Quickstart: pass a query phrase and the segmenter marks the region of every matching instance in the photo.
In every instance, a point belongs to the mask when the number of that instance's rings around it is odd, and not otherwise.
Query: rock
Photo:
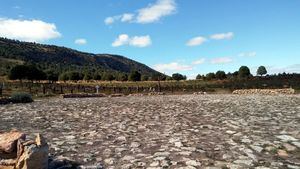
[[[233,94],[239,94],[237,95],[248,94],[259,94],[268,95],[285,94],[295,94],[295,90],[290,88],[286,88],[288,89],[247,89],[237,90],[233,91]]]
[[[140,147],[140,143],[136,142],[132,142],[130,146],[132,148],[136,148]]]
[[[300,148],[300,142],[292,142],[292,144],[299,148]]]
[[[179,148],[183,146],[184,145],[180,142],[175,142],[175,147],[178,147]]]
[[[59,157],[52,158],[54,157],[49,158],[48,164],[48,169],[69,169],[76,168],[79,164],[73,161],[68,158],[59,156]],[[83,166],[79,166],[79,168],[84,168]]]
[[[105,159],[104,162],[109,165],[113,165],[115,160],[114,158],[107,158],[109,159]]]
[[[252,160],[242,159],[238,159],[240,160],[235,160],[234,163],[236,164],[248,166],[252,166],[253,165],[253,161]]]
[[[285,142],[293,141],[297,141],[298,140],[293,137],[288,135],[278,135],[280,136],[275,136]]]
[[[185,165],[191,166],[198,167],[196,166],[201,166],[201,163],[195,160],[189,160],[185,162],[187,164]]]
[[[250,145],[251,149],[255,150],[256,152],[261,153],[263,149],[262,147],[254,145]]]
[[[283,146],[286,150],[290,152],[291,151],[295,151],[296,149],[296,147],[291,145],[287,143],[284,143]]]
[[[12,132],[4,133],[0,134],[0,154],[1,152],[1,151],[5,153],[16,153],[17,151],[17,144],[18,140],[25,140],[26,136],[25,134],[17,131],[10,131]]]
[[[278,156],[284,158],[288,157],[288,153],[284,150],[278,150],[277,152]]]
[[[150,164],[151,167],[155,167],[159,166],[159,162],[157,161],[155,161]]]
[[[43,137],[38,134],[36,140],[35,144],[31,144],[27,145],[25,141],[24,145],[23,143],[20,143],[22,148],[19,150],[18,151],[22,151],[21,155],[18,158],[18,160],[16,164],[16,168],[21,169],[48,169],[48,145]],[[19,155],[20,152],[18,152]]]

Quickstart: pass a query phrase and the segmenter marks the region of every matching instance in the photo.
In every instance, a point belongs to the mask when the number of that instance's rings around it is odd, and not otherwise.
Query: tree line
[[[43,80],[47,80],[51,82],[55,82],[59,80],[62,81],[75,81],[84,80],[88,81],[91,80],[114,81],[112,80],[119,81],[156,81],[173,80],[178,81],[187,79],[187,76],[177,73],[172,74],[172,76],[168,76],[159,74],[155,74],[151,76],[146,75],[142,75],[139,71],[134,70],[129,73],[115,72],[98,72],[82,71],[84,72],[76,71],[66,71],[59,74],[54,71],[49,70],[47,71],[43,71],[35,66],[33,65],[15,65],[10,71],[8,77],[12,80],[29,80],[34,81]],[[206,81],[215,80],[233,79],[237,78],[241,79],[245,79],[253,77],[250,70],[247,66],[241,66],[238,71],[231,73],[225,73],[225,71],[220,70],[216,72],[211,72],[204,75],[198,74],[196,77],[197,80],[208,80]],[[265,66],[259,66],[256,72],[257,76],[262,76],[267,74],[267,70]]]
[[[215,73],[213,72],[211,72],[205,75],[198,74],[196,77],[196,79],[200,80],[217,80],[232,79],[234,78],[245,79],[253,77],[253,76],[250,71],[250,69],[246,66],[241,66],[238,71],[231,73],[230,72],[226,74],[224,71],[220,70]],[[267,70],[266,70],[265,66],[259,66],[256,72],[256,73],[258,76],[262,76],[267,74]]]
[[[67,71],[60,73],[58,73],[52,70],[44,71],[38,68],[34,65],[17,65],[12,68],[11,69],[7,77],[11,80],[21,80],[19,81],[26,80],[36,81],[43,80],[47,80],[51,82],[55,82],[59,80],[62,81],[67,81],[92,80],[113,81],[113,80],[120,81],[136,81],[161,80],[165,80],[166,78],[167,77],[163,77],[159,74],[154,74],[151,76],[143,75],[138,71],[134,70],[129,73],[115,72],[105,72],[75,71]]]

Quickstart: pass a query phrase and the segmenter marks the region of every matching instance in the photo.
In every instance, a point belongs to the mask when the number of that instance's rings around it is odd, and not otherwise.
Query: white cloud
[[[205,62],[205,58],[201,58],[201,59],[196,60],[191,63],[194,65],[199,65],[204,63]]]
[[[201,36],[197,36],[199,37],[195,37],[189,40],[186,44],[188,46],[197,46],[202,44],[207,41],[207,39]]]
[[[228,39],[228,40],[233,38],[234,34],[233,32],[229,32],[227,33],[222,33],[211,35],[210,38],[215,40],[219,40]]]
[[[129,36],[126,34],[122,34],[118,36],[118,37],[112,44],[113,47],[119,47],[117,46],[127,45],[129,42]]]
[[[131,22],[134,18],[134,14],[128,13],[124,13],[126,14],[123,14],[121,18],[121,22]]]
[[[132,22],[134,18],[134,14],[129,13],[125,13],[121,15],[113,16],[105,18],[104,22],[106,25],[110,25],[118,21],[125,22]]]
[[[104,21],[106,25],[109,25],[114,23],[115,22],[115,18],[113,17],[107,17]]]
[[[138,10],[138,14],[136,20],[137,18],[137,23],[150,23],[155,22],[161,19],[162,17],[167,16],[173,14],[176,10],[176,5],[174,0],[159,0],[154,4],[152,5],[148,5],[148,7]]]
[[[211,60],[211,63],[214,64],[222,64],[231,63],[233,60],[229,57],[218,57],[220,58],[215,58]]]
[[[79,45],[83,45],[87,44],[87,40],[82,38],[78,39],[77,38],[74,42],[74,43]]]
[[[128,37],[130,36],[126,34],[122,34],[118,36],[118,37],[112,44],[113,47],[117,47],[125,45],[128,45],[136,47],[146,47],[152,44],[152,43],[151,39],[149,35],[144,36],[140,36]]]
[[[177,62],[171,62],[173,63],[163,64],[158,64],[154,65],[154,69],[161,72],[170,71],[185,71],[192,70],[193,68],[192,66],[188,65],[181,64]]]
[[[41,42],[52,39],[61,37],[61,35],[57,30],[56,25],[52,23],[47,23],[43,21],[39,20],[30,20],[12,19],[0,18],[0,37],[3,37],[25,41],[34,42]]]
[[[240,57],[254,57],[258,54],[254,51],[250,52],[244,52],[237,55]]]
[[[106,25],[110,25],[116,22],[116,21],[127,22],[132,22],[145,24],[159,21],[161,18],[172,14],[175,13],[176,9],[176,5],[175,0],[157,0],[154,4],[150,4],[146,7],[141,9],[138,9],[136,13],[126,13],[119,15],[108,17],[104,20],[104,21]]]
[[[149,35],[145,36],[135,36],[129,40],[131,41],[128,43],[132,46],[141,47],[145,47],[151,45],[152,41],[151,43],[151,39]]]

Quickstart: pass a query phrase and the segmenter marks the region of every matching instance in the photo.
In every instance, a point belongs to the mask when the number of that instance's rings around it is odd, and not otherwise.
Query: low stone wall
[[[106,95],[101,93],[97,94],[80,93],[76,94],[63,94],[62,97],[65,98],[82,98],[97,97],[106,97]]]
[[[245,89],[237,90],[233,91],[233,94],[243,95],[244,94],[257,94],[268,95],[272,95],[285,94],[283,95],[295,94],[295,90],[291,88],[286,88],[288,89]]]

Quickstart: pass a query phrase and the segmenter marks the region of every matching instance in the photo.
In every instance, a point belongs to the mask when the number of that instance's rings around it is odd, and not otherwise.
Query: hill
[[[98,71],[98,72],[121,73],[129,73],[134,70],[138,70],[141,74],[149,76],[160,74],[162,74],[143,64],[130,59],[123,56],[118,55],[104,54],[94,54],[82,52],[68,48],[51,45],[38,44],[38,43],[21,42],[16,40],[12,40],[4,38],[0,38],[0,75],[6,75],[13,66],[20,64],[34,64],[39,68],[45,71],[54,71],[60,73],[67,71],[93,72]]]

